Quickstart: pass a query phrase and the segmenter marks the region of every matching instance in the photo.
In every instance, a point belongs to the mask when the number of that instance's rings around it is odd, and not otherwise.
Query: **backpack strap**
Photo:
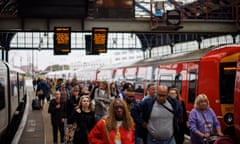
[[[101,120],[103,121],[106,132],[107,137],[108,139],[108,143],[110,143],[110,136],[109,131],[106,124],[106,120],[105,119]]]

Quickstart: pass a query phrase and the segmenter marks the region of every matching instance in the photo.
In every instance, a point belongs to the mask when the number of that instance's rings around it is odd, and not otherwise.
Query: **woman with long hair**
[[[107,117],[100,120],[94,127],[91,131],[88,136],[89,143],[92,144],[119,144],[134,144],[135,142],[135,134],[134,123],[130,113],[128,109],[127,105],[124,100],[120,99],[114,99],[110,105]]]
[[[95,91],[94,97],[95,105],[95,115],[97,120],[99,120],[105,116],[106,116],[108,111],[111,99],[110,98],[110,94],[108,84],[106,81],[101,81],[98,88]]]
[[[173,98],[177,99],[182,109],[182,113],[178,121],[179,131],[178,135],[177,133],[176,136],[176,144],[183,144],[184,140],[184,135],[187,131],[187,123],[188,119],[186,110],[185,103],[182,98],[180,94],[178,89],[176,88],[170,88],[168,94],[170,96]]]
[[[111,99],[119,98],[119,92],[117,86],[115,82],[111,82],[110,85],[110,93]]]
[[[70,117],[69,120],[70,123],[72,123],[76,122],[77,126],[77,127],[74,134],[73,143],[76,144],[88,144],[88,134],[95,124],[95,115],[93,110],[92,109],[91,101],[89,96],[87,95],[83,95],[80,99],[78,107],[76,109]]]

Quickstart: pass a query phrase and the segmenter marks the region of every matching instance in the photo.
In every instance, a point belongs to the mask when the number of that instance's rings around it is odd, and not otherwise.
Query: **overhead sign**
[[[92,47],[94,52],[97,53],[106,53],[107,51],[107,46],[108,32],[108,28],[92,28]]]
[[[55,27],[54,30],[54,55],[65,55],[69,53],[70,51],[71,53],[71,28],[69,27]]]

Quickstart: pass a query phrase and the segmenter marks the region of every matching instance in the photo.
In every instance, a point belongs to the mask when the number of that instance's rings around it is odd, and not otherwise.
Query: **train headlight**
[[[233,114],[231,113],[226,113],[224,116],[224,122],[229,125],[233,124]]]

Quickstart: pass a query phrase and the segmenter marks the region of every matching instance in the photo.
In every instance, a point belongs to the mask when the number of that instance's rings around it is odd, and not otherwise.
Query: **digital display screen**
[[[63,55],[68,54],[71,50],[71,28],[69,27],[55,27],[54,30],[54,54],[57,55]]]
[[[93,50],[99,53],[105,53],[107,52],[107,48],[108,28],[93,28],[92,31],[93,38],[92,42]]]

